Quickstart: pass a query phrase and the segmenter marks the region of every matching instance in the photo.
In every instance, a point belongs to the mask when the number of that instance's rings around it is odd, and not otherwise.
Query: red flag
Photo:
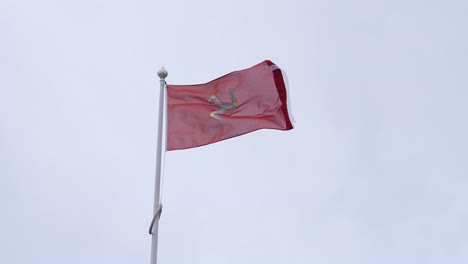
[[[270,129],[289,130],[293,128],[288,112],[286,88],[282,72],[273,62],[267,60],[250,68],[230,73],[205,84],[191,85],[167,85],[167,150],[175,150],[191,148],[209,144],[226,139],[262,129]]]

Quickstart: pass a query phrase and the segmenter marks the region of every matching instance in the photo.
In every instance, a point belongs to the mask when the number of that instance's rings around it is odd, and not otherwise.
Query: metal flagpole
[[[160,203],[160,197],[161,175],[162,172],[161,167],[162,152],[163,124],[164,102],[165,79],[168,74],[166,70],[162,67],[160,71],[156,74],[160,77],[160,85],[159,108],[158,131],[157,143],[156,158],[155,187],[154,198],[154,214],[152,222],[150,228],[149,232],[152,236],[151,259],[151,264],[157,264],[157,255],[158,233],[158,224],[162,208],[162,206]]]

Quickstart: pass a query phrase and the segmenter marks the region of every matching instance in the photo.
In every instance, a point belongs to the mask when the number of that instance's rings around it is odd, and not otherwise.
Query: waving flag
[[[268,129],[289,130],[293,128],[288,110],[287,100],[287,93],[282,70],[272,62],[267,60],[250,68],[230,73],[205,84],[191,85],[167,85],[167,150],[175,150],[191,148],[209,144],[255,131],[261,129]]]

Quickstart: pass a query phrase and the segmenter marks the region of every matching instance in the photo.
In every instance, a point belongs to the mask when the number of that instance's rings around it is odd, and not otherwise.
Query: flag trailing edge
[[[167,85],[167,151],[192,148],[209,144],[255,131],[261,129],[267,129],[288,130],[293,129],[287,90],[286,76],[282,70],[270,60],[266,60],[258,64],[246,69],[232,72],[204,84],[186,85]]]

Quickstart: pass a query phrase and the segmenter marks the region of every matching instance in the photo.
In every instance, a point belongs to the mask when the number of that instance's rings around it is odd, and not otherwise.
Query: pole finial
[[[160,79],[164,79],[168,76],[168,72],[166,71],[164,67],[162,67],[161,70],[158,71],[157,74],[160,78]]]

